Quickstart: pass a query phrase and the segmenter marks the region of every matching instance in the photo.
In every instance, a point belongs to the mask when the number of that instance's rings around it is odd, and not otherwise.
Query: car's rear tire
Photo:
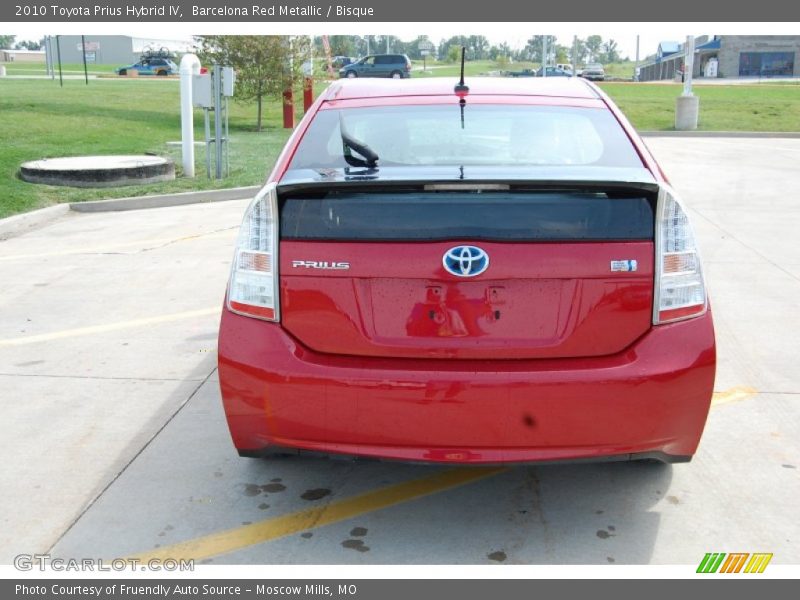
[[[157,76],[166,76],[168,75],[167,71],[163,70],[159,70],[158,72],[157,70]]]
[[[119,76],[127,76],[127,70],[125,69],[120,69],[118,73]]]
[[[359,77],[355,71],[347,71],[346,74],[346,78],[350,79]]]
[[[390,76],[391,78],[396,79],[401,79],[402,77],[402,73],[399,71],[393,71]]]

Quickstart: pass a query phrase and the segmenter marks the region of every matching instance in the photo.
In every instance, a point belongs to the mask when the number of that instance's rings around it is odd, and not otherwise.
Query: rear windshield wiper
[[[345,126],[343,116],[339,112],[340,130],[343,146],[343,155],[345,160],[350,166],[359,167],[367,167],[372,168],[376,167],[379,157],[367,144],[350,135]],[[352,154],[353,150],[365,158],[361,159]]]

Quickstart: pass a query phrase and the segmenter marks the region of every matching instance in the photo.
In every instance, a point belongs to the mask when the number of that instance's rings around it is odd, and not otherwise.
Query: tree
[[[579,38],[575,41],[575,48],[574,52],[578,55],[574,58],[578,64],[583,63],[587,60],[588,54],[588,50],[586,45],[586,41]],[[573,50],[571,47],[570,52],[571,58]]]
[[[601,62],[606,63],[611,63],[618,62],[620,59],[617,42],[612,39],[610,39],[601,46],[602,50],[600,57]]]
[[[477,35],[472,35],[467,38],[467,44],[466,44],[469,60],[485,60],[489,58],[489,53],[491,45],[485,36]]]
[[[356,53],[356,44],[353,36],[345,35],[330,35],[328,38],[332,56],[354,56]],[[324,55],[324,50],[321,41],[321,37],[319,37],[319,49],[314,53],[317,55]]]
[[[198,37],[200,58],[206,63],[232,66],[236,72],[235,99],[243,101],[255,101],[257,105],[257,132],[262,130],[262,106],[264,97],[282,99],[285,89],[300,88],[303,80],[302,63],[307,60],[309,52],[309,38],[304,36],[218,35]]]
[[[17,36],[11,35],[0,35],[0,48],[5,49],[11,49]]]
[[[533,62],[544,63],[555,56],[556,37],[551,35],[543,36],[539,34],[528,39],[527,43],[523,51],[525,59]],[[543,57],[543,43],[546,37],[547,43],[547,57]]]
[[[461,55],[461,45],[450,45],[447,50],[445,57],[445,61],[449,63],[455,63],[460,59]]]
[[[506,64],[513,55],[513,51],[507,42],[502,42],[501,44],[497,45],[491,47],[490,52],[490,58],[493,60],[498,61],[504,57]]]
[[[586,39],[585,44],[586,49],[587,53],[587,59],[593,61],[598,60],[601,48],[603,42],[601,36],[597,35],[591,35]]]
[[[24,40],[15,44],[14,49],[20,50],[22,49],[26,50],[35,51],[41,50],[43,43],[30,40]]]

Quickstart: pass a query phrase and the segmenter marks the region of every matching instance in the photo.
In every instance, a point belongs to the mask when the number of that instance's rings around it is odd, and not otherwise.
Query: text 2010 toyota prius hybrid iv
[[[243,456],[299,451],[442,463],[490,463],[595,459],[687,461],[695,453],[708,414],[715,373],[715,339],[701,266],[686,211],[646,147],[614,104],[595,85],[579,79],[503,80],[484,78],[456,88],[447,79],[398,81],[360,80],[333,83],[314,104],[285,147],[268,182],[247,209],[236,247],[219,337],[219,375],[224,406],[234,445]]]

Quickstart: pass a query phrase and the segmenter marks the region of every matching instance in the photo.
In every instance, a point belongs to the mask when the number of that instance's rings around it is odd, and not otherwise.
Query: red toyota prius
[[[688,461],[697,450],[711,401],[716,363],[714,329],[695,239],[684,206],[640,138],[616,106],[595,85],[578,78],[509,79],[480,78],[458,87],[450,80],[351,80],[334,83],[321,95],[292,135],[267,183],[247,208],[238,238],[219,334],[219,375],[223,402],[234,445],[243,456],[305,452],[426,462],[487,464],[546,461],[655,459],[672,462]]]

